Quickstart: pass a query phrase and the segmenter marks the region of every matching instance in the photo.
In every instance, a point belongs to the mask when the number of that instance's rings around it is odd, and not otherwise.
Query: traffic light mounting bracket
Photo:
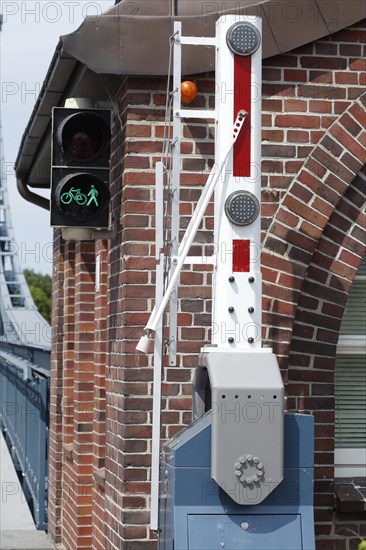
[[[118,228],[117,219],[112,219],[112,225],[111,229],[99,229],[80,227],[65,227],[61,228],[62,236],[64,240],[86,240],[90,241],[100,239],[107,240],[111,240],[116,238]]]

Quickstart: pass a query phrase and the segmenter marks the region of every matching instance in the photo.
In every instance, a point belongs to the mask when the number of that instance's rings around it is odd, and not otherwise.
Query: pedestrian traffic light
[[[95,109],[74,109],[57,107],[53,109],[52,126],[52,163],[51,186],[51,226],[71,227],[107,228],[109,224],[109,205],[110,201],[109,178],[109,169],[111,130],[111,115],[109,110]]]

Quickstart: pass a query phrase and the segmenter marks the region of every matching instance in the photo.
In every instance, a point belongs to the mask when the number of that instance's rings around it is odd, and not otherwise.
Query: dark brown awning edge
[[[297,48],[326,36],[357,22],[366,17],[366,3],[360,0],[335,0],[331,4],[326,0],[305,0],[297,3],[290,0],[226,0],[222,2],[195,0],[178,0],[177,5],[178,16],[173,16],[168,12],[172,2],[153,1],[160,15],[151,15],[148,11],[152,4],[142,0],[134,2],[134,11],[131,15],[131,3],[126,0],[116,5],[98,18],[87,18],[76,32],[61,37],[64,50],[96,73],[152,75],[167,75],[169,52],[169,38],[173,33],[174,21],[181,21],[184,36],[214,36],[216,23],[219,17],[225,15],[250,15],[262,18],[263,50],[263,58],[271,57]],[[185,47],[183,51],[182,74],[194,74],[214,69],[213,55],[207,55],[207,48],[201,48],[199,56],[196,49]],[[164,7],[167,13],[162,15]]]

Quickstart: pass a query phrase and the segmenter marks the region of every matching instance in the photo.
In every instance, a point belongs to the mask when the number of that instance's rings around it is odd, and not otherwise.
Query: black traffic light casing
[[[111,111],[102,109],[74,109],[57,107],[53,109],[52,124],[52,163],[51,186],[51,226],[72,227],[109,228],[109,212],[110,194],[109,185],[110,167]]]

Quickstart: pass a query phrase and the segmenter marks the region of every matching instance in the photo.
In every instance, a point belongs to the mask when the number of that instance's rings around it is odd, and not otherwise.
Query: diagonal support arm
[[[204,189],[201,195],[178,250],[178,254],[176,260],[175,269],[171,275],[166,290],[160,303],[156,303],[145,329],[149,333],[156,331],[161,318],[180,275],[181,270],[183,266],[198,229],[216,186],[225,167],[229,155],[243,126],[247,112],[241,109],[238,114],[233,126],[233,136],[232,140],[229,144],[224,160],[218,171],[213,167],[210,173]]]

